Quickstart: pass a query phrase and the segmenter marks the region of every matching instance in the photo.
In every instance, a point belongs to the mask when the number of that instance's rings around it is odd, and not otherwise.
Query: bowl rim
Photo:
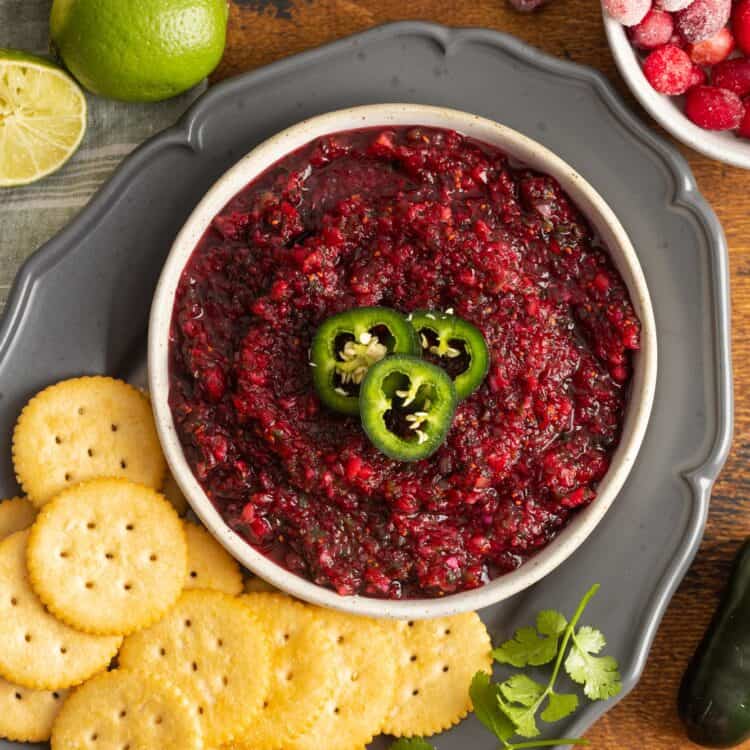
[[[705,130],[692,123],[670,97],[659,93],[653,88],[645,77],[635,49],[631,45],[624,27],[602,8],[602,15],[606,37],[618,70],[633,94],[644,108],[660,125],[677,139],[694,150],[710,158],[741,168],[750,169],[750,142],[739,138],[732,133]]]
[[[656,325],[646,281],[633,246],[614,212],[588,182],[562,159],[537,142],[512,129],[488,119],[454,109],[405,103],[384,103],[348,108],[322,114],[302,121],[261,142],[220,177],[197,204],[176,237],[161,272],[152,303],[149,324],[148,351],[148,379],[157,430],[172,474],[196,514],[218,541],[250,571],[293,596],[321,606],[360,615],[400,619],[421,619],[480,609],[511,597],[549,574],[583,543],[614,501],[633,466],[648,424],[655,391],[657,364]],[[343,596],[294,574],[261,554],[228,526],[198,483],[185,458],[169,408],[168,345],[175,291],[185,265],[210,222],[231,198],[259,174],[288,153],[323,135],[366,127],[394,127],[404,125],[449,128],[498,147],[520,161],[555,177],[587,218],[607,249],[625,282],[642,326],[642,349],[636,354],[633,380],[622,435],[595,502],[583,509],[551,542],[517,569],[478,588],[436,598],[393,600],[362,596]]]

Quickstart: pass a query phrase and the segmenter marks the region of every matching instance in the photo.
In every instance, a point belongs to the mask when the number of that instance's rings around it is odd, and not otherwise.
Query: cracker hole
[[[127,744],[126,744],[122,746],[122,750],[130,750],[131,746],[128,742]]]
[[[359,677],[358,673],[354,672],[353,672],[350,677],[350,678],[352,682],[356,682],[359,678]]]
[[[416,688],[412,690],[412,696],[416,696],[419,694],[419,690],[420,689]]]
[[[64,478],[64,479],[66,482],[70,482],[72,478],[72,475],[69,473],[65,473]]]
[[[229,682],[228,678],[225,676],[223,676],[222,679],[222,683],[225,687],[228,686],[228,682]]]
[[[10,601],[12,607],[13,605],[14,607],[18,605],[18,600],[16,597],[12,597]]]
[[[91,448],[90,447],[87,451],[87,453],[89,457],[93,457],[94,453],[93,449]]]
[[[166,649],[162,647],[161,647],[159,651],[161,657],[162,655],[162,657],[166,656]]]
[[[410,620],[407,624],[408,626],[409,627],[413,627],[415,623],[413,623],[415,622]]]
[[[286,678],[287,681],[291,681],[293,678],[293,674],[294,673],[291,672],[287,673]]]
[[[284,633],[283,636],[284,641],[288,641],[290,638],[290,634],[288,633]]]
[[[217,642],[217,647],[221,648],[222,646],[223,648],[224,643],[222,639],[218,639]]]
[[[412,654],[410,657],[410,661],[412,662],[416,662],[417,660],[417,656],[416,654]]]
[[[122,469],[126,469],[127,467],[127,463],[125,459],[121,459],[120,464],[120,465]]]
[[[90,738],[94,742],[98,740],[98,735],[97,733],[93,733]]]
[[[117,432],[118,428],[118,425],[113,423],[112,425],[111,423],[111,431],[113,432]]]
[[[446,673],[449,671],[449,667],[448,665],[444,665],[442,669],[443,672]]]
[[[150,562],[154,562],[158,560],[158,556],[155,554],[151,554],[149,558]]]
[[[125,526],[127,531],[133,531],[134,529],[134,524],[130,523]]]
[[[64,550],[60,552],[59,555],[62,558],[68,558],[70,553],[68,551]]]
[[[155,724],[159,725],[163,723],[163,717],[161,716],[156,716],[154,722]]]
[[[91,521],[87,523],[87,529],[91,530],[96,529],[96,523],[93,521]]]
[[[94,588],[94,582],[92,581],[87,581],[85,584],[86,589],[88,589],[90,590]]]
[[[15,692],[15,699],[19,701],[22,700],[23,697],[21,693],[19,692]]]
[[[198,666],[197,662],[193,661],[191,666],[193,671],[196,672],[198,671]]]
[[[109,552],[107,552],[106,554],[105,552],[105,557],[107,560],[111,560],[115,557],[113,553]]]
[[[62,443],[62,438],[58,435],[59,436],[55,436],[55,443],[59,445],[60,444]]]
[[[191,627],[192,623],[190,619],[186,619],[184,622],[184,626],[188,628]]]
[[[30,635],[32,634],[26,633],[24,637],[24,639],[26,643],[30,643],[32,640],[32,636]]]
[[[123,586],[124,590],[126,591],[130,591],[133,587],[132,583],[128,582],[126,582]]]
[[[198,575],[196,571],[192,570],[194,571],[190,571],[190,577],[193,578],[197,578]]]
[[[340,635],[339,635],[337,639],[337,643],[341,645],[344,641],[344,637]]]
[[[60,648],[59,650],[62,655],[68,654],[67,653],[67,647],[63,647],[65,646],[61,647]]]
[[[263,709],[267,709],[269,705],[268,701],[264,701],[263,704]]]
[[[125,718],[127,715],[127,711],[124,709],[122,709],[119,713],[119,717],[121,718]]]
[[[204,710],[202,706],[199,706],[198,709],[198,713],[203,716]]]
[[[337,705],[334,709],[334,714],[338,714],[340,713],[340,709]]]
[[[85,414],[85,408],[83,407],[79,407],[78,410],[78,414],[82,416],[83,415]]]
[[[444,635],[447,636],[451,635],[451,631],[450,628],[448,628],[444,630]]]
[[[56,691],[52,693],[52,696],[54,700],[59,700],[60,698],[60,694]]]

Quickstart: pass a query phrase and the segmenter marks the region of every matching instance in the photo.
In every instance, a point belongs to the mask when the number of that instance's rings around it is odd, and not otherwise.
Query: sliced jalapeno
[[[457,402],[455,386],[449,375],[442,369],[415,356],[395,355],[383,359],[369,368],[360,391],[360,411],[363,427],[371,442],[386,455],[402,461],[415,461],[428,457],[442,444],[451,425]]]
[[[418,335],[423,355],[427,360],[438,364],[448,372],[455,384],[458,399],[463,400],[473,393],[482,383],[487,374],[490,361],[489,351],[483,335],[477,327],[465,320],[449,312],[427,311],[420,310],[411,314],[408,318]]]
[[[331,409],[353,416],[359,412],[359,398],[360,386],[369,368],[391,353],[419,354],[420,350],[415,331],[403,315],[394,310],[381,307],[363,307],[350,310],[333,316],[324,321],[318,329],[313,340],[310,354],[314,384],[322,402]]]

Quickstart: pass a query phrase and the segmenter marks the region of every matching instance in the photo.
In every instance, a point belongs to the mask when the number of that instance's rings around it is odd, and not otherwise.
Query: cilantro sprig
[[[585,739],[565,738],[546,740],[536,739],[540,733],[536,715],[545,723],[554,723],[567,717],[579,707],[579,696],[575,693],[557,692],[555,688],[562,668],[574,682],[583,686],[584,695],[591,700],[604,700],[618,694],[622,687],[617,661],[612,657],[599,655],[606,644],[603,634],[595,628],[578,624],[588,604],[600,588],[596,583],[583,597],[570,621],[557,611],[546,610],[539,613],[534,627],[519,628],[512,638],[492,651],[495,661],[521,669],[554,664],[546,686],[521,671],[500,682],[493,682],[490,675],[481,671],[475,674],[469,690],[477,719],[496,736],[504,750],[523,750],[561,745],[586,745]],[[433,746],[421,738],[399,740],[391,746],[391,750],[434,750]],[[517,734],[523,741],[512,741]]]

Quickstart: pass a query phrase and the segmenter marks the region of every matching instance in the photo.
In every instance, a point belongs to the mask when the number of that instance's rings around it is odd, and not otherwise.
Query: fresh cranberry
[[[750,60],[745,58],[734,58],[720,63],[713,68],[712,73],[712,85],[729,90],[741,97],[747,96],[750,92]]]
[[[694,63],[701,65],[710,66],[715,65],[725,60],[729,57],[735,46],[735,41],[731,32],[728,28],[724,27],[714,36],[709,39],[690,45],[687,51]]]
[[[666,45],[648,54],[643,66],[644,75],[655,90],[665,95],[677,95],[685,93],[689,87],[693,74],[693,64],[686,52],[673,45]]]
[[[735,4],[732,16],[732,25],[737,44],[740,50],[746,55],[750,55],[750,0],[740,0]]]
[[[731,14],[732,0],[695,0],[688,7],[676,13],[675,21],[678,32],[688,43],[693,44],[710,39],[716,35],[728,22]]]
[[[745,107],[739,97],[731,91],[711,86],[696,86],[689,91],[686,98],[685,111],[688,118],[698,126],[708,130],[722,131],[735,129],[739,127],[745,114]]]
[[[624,26],[633,26],[641,22],[651,8],[652,0],[602,0],[603,6],[609,15]]]
[[[693,64],[690,81],[689,80],[688,90],[696,86],[703,85],[707,82],[707,75],[704,68],[696,64]]]
[[[674,31],[674,24],[671,14],[661,10],[651,9],[640,23],[630,28],[629,32],[630,40],[635,47],[646,50],[652,50],[669,43]]]

